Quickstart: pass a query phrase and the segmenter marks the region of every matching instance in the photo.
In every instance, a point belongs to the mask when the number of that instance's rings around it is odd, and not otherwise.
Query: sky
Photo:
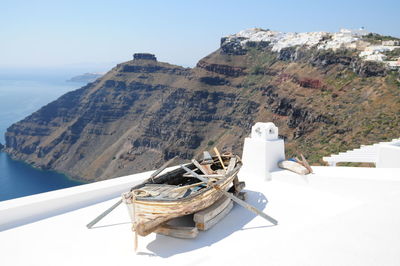
[[[95,1],[87,0],[50,1],[32,0],[0,0],[0,69],[61,67],[82,67],[95,70],[104,69],[131,59],[134,52],[148,52],[156,54],[158,60],[188,67],[194,66],[199,59],[218,49],[221,37],[239,32],[244,29],[256,27],[288,32],[326,31],[334,32],[342,28],[356,28],[365,27],[368,31],[400,37],[400,21],[399,17],[400,1],[396,0],[371,1],[367,0],[358,1],[328,0],[323,1],[307,0],[243,1],[227,0],[203,0],[199,1],[159,0],[136,1],[132,0]]]

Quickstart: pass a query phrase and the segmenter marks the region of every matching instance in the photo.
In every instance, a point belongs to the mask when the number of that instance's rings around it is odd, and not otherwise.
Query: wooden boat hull
[[[206,208],[211,205],[220,198],[223,194],[214,187],[209,186],[201,193],[192,197],[190,197],[174,200],[157,200],[151,199],[151,200],[136,198],[130,193],[126,193],[123,197],[129,208],[134,228],[139,235],[145,236],[154,231],[160,225],[174,218],[194,213]],[[240,166],[238,166],[225,177],[215,183],[220,189],[227,191],[230,187],[240,168]]]

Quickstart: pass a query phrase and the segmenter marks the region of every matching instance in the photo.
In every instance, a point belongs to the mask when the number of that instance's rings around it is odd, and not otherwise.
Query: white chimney
[[[278,139],[278,128],[271,122],[266,123],[258,122],[252,128],[251,137],[245,138],[242,157],[243,165],[239,174],[241,178],[256,178],[271,181],[270,172],[278,169],[278,162],[285,159],[284,143],[283,139]]]

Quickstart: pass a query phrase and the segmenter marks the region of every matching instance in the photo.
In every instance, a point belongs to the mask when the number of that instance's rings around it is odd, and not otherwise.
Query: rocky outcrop
[[[354,69],[354,71],[359,75],[363,77],[369,77],[384,76],[386,75],[388,70],[387,69],[382,63],[370,61],[359,61],[355,64]]]
[[[0,151],[2,151],[4,147],[5,146],[0,143]]]
[[[312,57],[311,62],[312,65],[318,67],[324,67],[335,64],[339,64],[345,66],[350,66],[350,65],[354,59],[354,58],[350,53],[349,55],[349,50],[341,50],[337,51],[327,50],[320,50]]]
[[[157,59],[155,55],[154,54],[146,53],[136,53],[133,55],[133,59],[136,60],[144,60],[157,61]]]
[[[228,38],[223,37],[225,38],[221,38],[220,45],[222,52],[229,55],[245,55],[247,51],[241,44],[240,41],[245,39],[243,38],[238,38],[233,41],[228,39]]]
[[[296,99],[283,96],[279,95],[279,89],[276,87],[271,85],[263,89],[263,94],[265,97],[266,103],[265,108],[269,110],[273,113],[278,115],[287,117],[287,127],[296,129],[293,136],[296,139],[311,131],[315,130],[314,126],[320,126],[320,122],[329,125],[334,124],[333,119],[323,114],[321,114],[312,109],[305,107],[300,104],[296,103]]]
[[[226,85],[230,82],[225,79],[217,76],[205,76],[200,78],[199,81],[208,85],[216,86],[219,85]]]
[[[317,79],[308,78],[304,77],[305,78],[296,78],[295,81],[296,82],[302,87],[306,88],[319,89],[323,88],[323,84],[321,80]]]
[[[287,47],[282,49],[281,49],[278,54],[278,60],[285,61],[293,61],[297,60],[297,53],[298,47]]]
[[[150,60],[142,62],[144,60],[136,61],[135,60],[130,62],[118,65],[117,67],[121,68],[122,73],[123,72],[132,73],[144,73],[142,74],[151,73],[162,73],[174,75],[186,75],[190,73],[188,72],[191,72],[184,68],[176,66],[158,64],[154,61]]]
[[[201,68],[214,73],[225,75],[225,76],[236,77],[243,75],[244,75],[244,68],[240,67],[233,67],[228,65],[220,64],[211,64],[203,60],[200,60],[197,64],[197,68]]]

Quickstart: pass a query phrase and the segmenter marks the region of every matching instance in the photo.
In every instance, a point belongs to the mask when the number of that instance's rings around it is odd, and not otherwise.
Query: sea
[[[84,83],[68,82],[67,80],[74,76],[85,73],[80,69],[0,69],[0,143],[5,144],[4,134],[9,126],[18,121],[69,91],[72,91],[85,85]],[[71,179],[60,173],[53,171],[48,171],[37,169],[23,162],[11,159],[9,155],[0,151],[0,201],[2,201],[35,194],[79,185],[83,183]]]

